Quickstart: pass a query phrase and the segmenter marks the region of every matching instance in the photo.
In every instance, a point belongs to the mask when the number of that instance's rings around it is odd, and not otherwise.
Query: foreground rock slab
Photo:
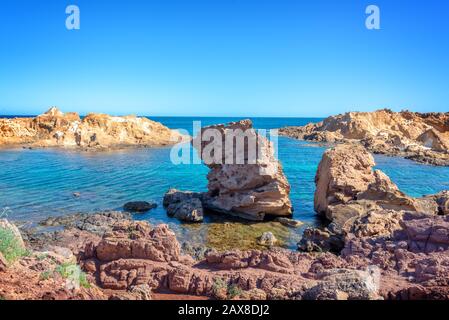
[[[449,217],[381,209],[356,219],[348,233],[341,255],[325,252],[317,254],[297,252],[276,248],[268,250],[235,250],[219,252],[210,248],[197,260],[183,253],[175,235],[166,225],[152,226],[145,222],[136,222],[125,216],[117,213],[101,213],[87,218],[82,216],[72,219],[65,219],[68,227],[45,237],[47,249],[40,249],[33,242],[32,253],[0,273],[0,295],[9,299],[156,299],[161,292],[183,295],[209,297],[217,299],[298,299],[302,300],[391,299],[449,299],[449,236]],[[86,273],[91,287],[75,289],[66,287],[66,282],[56,274],[49,278],[41,276],[45,270],[53,270],[57,265],[73,258],[73,254],[77,257],[77,261]],[[100,221],[106,222],[100,230],[90,227]],[[87,229],[97,231],[91,234]]]

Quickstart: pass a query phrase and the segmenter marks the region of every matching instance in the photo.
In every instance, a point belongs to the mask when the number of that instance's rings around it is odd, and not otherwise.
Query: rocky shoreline
[[[297,139],[330,144],[361,144],[371,152],[393,156],[398,156],[422,163],[440,166],[449,166],[449,113],[418,113],[406,111],[396,112],[384,109],[373,112],[351,112],[327,118],[321,122],[300,127],[287,127],[279,129],[279,134]]]
[[[172,145],[189,138],[181,135],[176,131],[170,129],[157,122],[144,118],[133,116],[121,117],[91,113],[82,118],[75,112],[63,113],[54,106],[46,112],[34,118],[18,118],[10,119],[0,118],[0,148],[9,148],[19,146],[29,148],[59,148],[94,151],[101,151],[134,147],[152,147]]]
[[[21,248],[26,245],[27,253],[12,263],[0,257],[0,295],[5,299],[156,299],[161,295],[169,293],[173,299],[196,296],[205,299],[288,299],[292,300],[353,299],[449,299],[449,197],[447,192],[421,198],[412,198],[404,195],[383,172],[373,170],[374,162],[370,153],[360,146],[341,145],[327,151],[323,156],[316,178],[315,206],[318,213],[323,215],[331,222],[326,229],[307,229],[297,252],[275,247],[264,250],[231,250],[220,252],[210,248],[195,257],[182,246],[167,225],[152,226],[145,222],[135,222],[128,213],[112,212],[74,216],[48,220],[42,224],[58,227],[58,231],[40,232],[33,230],[22,230],[22,237],[15,226],[3,220],[1,226],[16,237]],[[69,286],[67,266],[79,269],[77,286]]]
[[[360,143],[342,143],[324,152],[316,174],[315,211],[330,222],[325,228],[307,228],[295,251],[280,248],[273,233],[268,231],[260,235],[259,244],[267,249],[233,250],[218,251],[213,248],[194,248],[186,244],[180,244],[174,232],[165,224],[153,226],[144,221],[133,221],[131,213],[115,211],[50,218],[39,223],[43,228],[19,228],[3,218],[0,223],[0,299],[83,299],[142,300],[166,298],[179,299],[231,299],[260,300],[271,299],[312,300],[449,299],[449,191],[417,198],[406,196],[382,171],[374,170],[375,162],[370,152]],[[261,142],[260,148],[263,161],[239,164],[222,164],[217,158],[208,164],[208,192],[200,193],[172,190],[166,193],[163,204],[169,216],[192,223],[200,223],[208,209],[224,216],[234,215],[250,220],[262,220],[268,216],[290,227],[297,227],[302,223],[290,219],[292,211],[289,195],[290,187],[269,142],[250,130],[250,136]],[[236,129],[252,129],[251,121],[244,121],[211,127],[223,133]],[[138,201],[124,204],[127,211],[144,212],[155,207],[154,203]],[[210,146],[212,142],[198,143],[198,137],[192,140],[197,150]],[[214,140],[220,149],[222,144]]]

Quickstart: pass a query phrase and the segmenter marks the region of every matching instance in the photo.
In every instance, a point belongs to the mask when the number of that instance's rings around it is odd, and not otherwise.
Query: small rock
[[[317,228],[307,228],[304,232],[301,240],[298,244],[298,250],[305,252],[325,252],[329,251],[334,252],[339,252],[343,249],[344,245],[344,241],[342,236],[338,234],[335,234],[328,229],[324,230],[321,230]]]
[[[435,194],[437,204],[438,206],[439,214],[444,215],[449,215],[449,191],[446,190],[436,195]]]
[[[266,232],[262,234],[263,235],[259,238],[258,242],[260,245],[267,246],[273,246],[276,244],[277,240],[275,236],[274,236],[272,232]]]
[[[188,222],[202,222],[204,217],[203,212],[202,202],[198,199],[193,198],[180,203],[171,204],[167,208],[167,214],[180,220]]]
[[[283,217],[279,217],[275,219],[275,221],[280,223],[285,226],[294,228],[298,228],[303,225],[304,225],[304,223],[300,221],[295,220]]]
[[[163,203],[167,210],[167,214],[180,220],[188,222],[203,222],[203,205],[201,199],[201,194],[197,193],[189,192],[185,192],[179,191],[175,189],[171,189],[165,194],[164,198]]]
[[[143,201],[138,201],[134,202],[129,202],[124,205],[124,210],[130,212],[140,212],[138,213],[146,212],[153,209],[157,207],[158,206],[154,203],[151,203]]]
[[[6,271],[6,270],[8,266],[8,264],[2,253],[0,251],[0,272],[2,272]]]
[[[149,285],[147,284],[141,284],[143,285],[138,285],[131,287],[130,293],[135,296],[136,300],[143,300],[145,301],[152,300],[152,291]]]

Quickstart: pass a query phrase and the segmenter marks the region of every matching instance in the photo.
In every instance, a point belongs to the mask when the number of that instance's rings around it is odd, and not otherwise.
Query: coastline
[[[146,299],[171,298],[192,299],[192,294],[202,299],[363,299],[413,299],[419,297],[438,297],[449,292],[447,285],[435,285],[434,279],[445,277],[449,243],[431,228],[424,250],[420,243],[430,223],[444,231],[447,227],[446,210],[449,198],[443,193],[419,199],[406,196],[384,175],[373,170],[374,162],[359,144],[337,144],[323,155],[316,178],[315,206],[319,197],[338,201],[325,204],[329,224],[322,227],[304,225],[298,232],[305,230],[302,239],[298,240],[299,252],[279,248],[272,232],[256,231],[263,239],[266,235],[271,243],[257,248],[250,247],[239,250],[231,248],[221,251],[206,247],[189,247],[181,244],[172,230],[166,224],[151,226],[141,218],[136,221],[120,212],[109,212],[75,216],[73,221],[49,225],[59,230],[39,231],[22,229],[26,245],[31,251],[31,256],[20,259],[20,265],[6,266],[6,272],[24,272],[25,278],[38,286],[44,280],[51,286],[59,286],[64,290],[51,297],[65,299],[69,297],[80,299]],[[58,256],[61,264],[65,263],[59,248],[64,248],[73,263],[85,273],[90,287],[67,290],[64,279],[53,272],[51,279],[41,280],[41,273],[49,270],[33,271],[43,251]],[[391,247],[407,252],[399,263],[415,262],[419,268],[402,270],[398,261],[392,265]],[[185,205],[192,199],[189,193],[181,192],[176,209],[198,210],[198,204],[207,207],[208,200],[202,200],[193,207]],[[344,150],[327,169],[323,169],[329,161],[325,157],[332,150]],[[322,177],[333,177],[336,181],[329,184],[329,189],[320,187]],[[428,270],[426,261],[433,261],[440,266],[437,270]],[[375,289],[363,285],[368,280],[381,282]],[[430,280],[422,275],[420,267],[431,273]],[[404,275],[415,271],[416,282]],[[365,175],[370,178],[352,181],[349,177],[359,177]],[[31,291],[38,300],[44,291]],[[352,161],[370,164],[363,169]],[[48,260],[47,269],[59,268]],[[2,282],[0,286],[12,290],[9,284]],[[370,274],[372,266],[382,269]],[[348,173],[338,178],[338,170]],[[274,175],[273,179],[283,181],[283,177]],[[358,289],[347,289],[348,282]],[[252,190],[243,188],[242,192],[251,194]],[[350,152],[356,148],[362,148],[359,153]],[[233,171],[239,178],[244,172]],[[354,170],[362,170],[364,174],[356,172],[347,174]],[[209,184],[215,180],[208,174]],[[120,274],[127,274],[125,283]],[[362,158],[353,161],[354,154]],[[242,166],[247,175],[249,167]],[[384,256],[379,261],[375,256]],[[148,270],[141,274],[141,268]],[[360,256],[361,247],[365,252]],[[408,250],[403,246],[408,242]]]

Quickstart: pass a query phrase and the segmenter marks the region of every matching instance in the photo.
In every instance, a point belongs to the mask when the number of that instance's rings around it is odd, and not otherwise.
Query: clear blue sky
[[[92,111],[116,114],[222,116],[323,116],[354,110],[361,111],[389,107],[397,111],[406,108],[416,111],[449,111],[449,0],[339,0],[53,0],[0,0],[0,114],[37,114],[55,104],[65,111],[77,111],[83,114]],[[81,12],[81,31],[68,31],[65,27],[65,7],[70,4],[79,5]],[[375,31],[365,29],[365,7],[374,3],[381,8],[381,30]]]

